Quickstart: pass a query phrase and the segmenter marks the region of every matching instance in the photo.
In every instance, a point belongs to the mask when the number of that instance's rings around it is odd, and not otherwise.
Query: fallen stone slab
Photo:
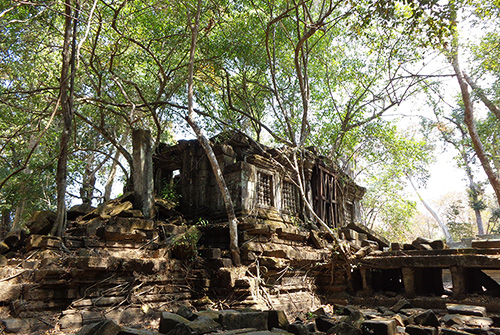
[[[195,314],[193,312],[189,307],[185,306],[181,306],[176,312],[176,314],[181,316],[190,321],[191,321],[195,320],[198,316]]]
[[[449,314],[454,314],[469,315],[485,317],[487,316],[487,312],[485,307],[481,306],[464,305],[456,304],[446,304],[446,307]]]
[[[225,330],[230,330],[246,328],[255,328],[258,330],[268,330],[268,312],[235,312],[231,313],[220,314],[219,322]]]
[[[431,310],[426,310],[426,311],[415,316],[414,315],[414,320],[413,320],[415,324],[424,326],[439,327],[440,323],[435,313]]]
[[[472,248],[487,248],[485,249],[494,248],[500,248],[500,239],[482,239],[480,240],[472,240],[471,245]]]
[[[162,312],[160,319],[159,332],[165,334],[173,330],[179,325],[184,324],[184,325],[188,323],[190,321],[179,315],[173,313],[167,312]]]
[[[397,322],[392,319],[373,319],[362,322],[361,329],[364,335],[365,334],[388,335],[392,335],[397,333]]]
[[[447,328],[443,328],[442,330],[441,328],[441,334],[444,335],[470,335],[473,333],[466,332],[464,331]]]
[[[357,328],[353,325],[346,322],[339,322],[334,326],[327,331],[326,334],[329,335],[334,335],[332,334],[339,335],[362,335],[363,333],[361,329]]]
[[[26,245],[26,251],[28,251],[36,249],[57,249],[61,248],[62,242],[61,243],[61,238],[57,237],[49,236],[45,235],[41,235],[31,234],[27,240]]]
[[[444,241],[442,240],[435,240],[430,243],[431,247],[435,250],[441,250],[445,249],[446,245]]]
[[[288,328],[289,322],[289,321],[284,311],[280,310],[269,310],[271,311],[267,311],[268,315],[268,329],[272,330],[273,329],[281,329],[285,330]]]
[[[118,335],[122,329],[119,325],[114,322],[110,320],[105,320],[100,322],[84,326],[81,330],[74,335]]]
[[[83,324],[83,318],[81,314],[82,313],[76,313],[72,314],[67,314],[62,316],[59,320],[59,324],[61,329],[74,329],[81,328]]]
[[[138,329],[127,327],[122,327],[122,328],[118,335],[161,335],[161,333],[154,331],[146,330],[142,329]]]
[[[405,331],[407,333],[410,335],[438,335],[438,328],[434,327],[426,327],[414,325],[408,325],[410,326],[406,326]]]
[[[393,312],[398,313],[402,310],[401,309],[409,308],[411,306],[410,302],[406,299],[401,299],[389,309],[393,311]]]
[[[492,335],[492,334],[488,329],[473,327],[462,327],[464,328],[460,328],[459,330],[470,333],[478,335]]]
[[[316,326],[319,332],[320,331],[325,332],[327,331],[339,323],[339,322],[347,320],[347,316],[336,316],[330,317],[324,316],[320,316],[315,319]]]
[[[0,321],[0,325],[2,325],[1,329],[2,329],[7,333],[26,333],[30,332],[32,321],[31,319],[9,318],[1,320]]]
[[[215,332],[221,330],[222,330],[222,325],[217,322],[211,318],[206,316],[201,316],[192,321],[189,321],[186,325],[188,326],[191,331],[193,331],[198,334],[202,334]]]
[[[447,314],[441,318],[441,321],[445,323],[445,325],[449,326],[456,325],[464,325],[473,326],[488,327],[492,326],[494,322],[491,318],[466,315],[454,314]]]
[[[288,332],[297,335],[309,335],[310,333],[308,326],[302,323],[293,323],[288,326]]]

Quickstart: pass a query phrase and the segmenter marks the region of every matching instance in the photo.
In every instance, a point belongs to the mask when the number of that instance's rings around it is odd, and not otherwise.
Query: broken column
[[[133,178],[135,202],[135,206],[141,210],[145,218],[151,218],[153,215],[154,198],[153,193],[153,168],[152,159],[151,136],[150,131],[142,129],[136,129],[132,131],[133,153]]]

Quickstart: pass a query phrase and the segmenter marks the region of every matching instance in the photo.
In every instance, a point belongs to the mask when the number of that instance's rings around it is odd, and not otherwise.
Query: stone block
[[[472,240],[471,245],[472,248],[484,248],[488,249],[491,248],[500,248],[500,239],[482,239],[480,240]]]
[[[486,308],[482,306],[463,305],[457,304],[446,304],[446,307],[449,314],[454,314],[469,315],[485,317],[487,316]]]
[[[336,318],[332,318],[325,316],[320,316],[315,319],[316,326],[319,332],[320,331],[325,332],[332,328],[333,327],[338,323],[341,321],[346,319],[345,315],[342,319]]]
[[[443,316],[441,320],[448,326],[457,325],[464,325],[473,326],[488,327],[492,326],[494,322],[491,318],[486,317],[472,316],[468,315],[452,314],[448,314]]]
[[[295,322],[288,325],[288,332],[293,334],[296,335],[309,335],[309,328],[304,324],[299,322]]]
[[[273,257],[269,257],[261,256],[263,257],[259,257],[259,265],[264,266],[269,269],[273,268],[276,269],[282,269],[288,266],[289,261],[286,260],[282,258]]]
[[[74,335],[117,335],[121,332],[121,327],[113,321],[109,320],[105,320],[84,326],[81,330]]]
[[[120,332],[119,335],[161,335],[161,333],[149,330],[142,329],[138,329],[127,327],[122,327]]]
[[[379,244],[375,241],[365,239],[361,241],[361,247],[364,247],[369,246],[374,250],[378,250],[379,248]]]
[[[207,259],[217,259],[221,258],[221,249],[219,248],[207,248],[203,249],[199,249],[198,251],[201,257],[203,257]]]
[[[349,323],[345,322],[339,322],[327,331],[326,334],[328,335],[332,334],[333,335],[362,335],[362,330]]]
[[[419,314],[414,317],[414,322],[418,325],[435,327],[439,327],[440,323],[435,313],[431,310],[427,310],[422,313]]]
[[[74,313],[76,314],[71,314],[63,315],[59,320],[59,322],[61,329],[72,329],[81,328],[83,324],[83,318],[81,314],[79,313]]]
[[[441,335],[471,335],[471,333],[459,330],[448,328],[442,328],[441,331]]]
[[[327,243],[324,239],[319,236],[318,232],[317,232],[313,230],[311,232],[310,230],[309,238],[310,240],[316,248],[320,249],[326,247]]]
[[[217,322],[211,318],[207,316],[200,316],[198,317],[192,321],[190,321],[186,324],[191,330],[197,334],[201,334],[210,333],[216,332],[222,329],[221,324]]]
[[[442,240],[435,240],[430,243],[430,244],[433,249],[437,250],[441,250],[445,249],[445,242]]]
[[[183,324],[185,325],[190,321],[185,318],[179,315],[173,313],[167,312],[162,312],[160,319],[159,332],[165,334],[173,330],[179,325]]]
[[[403,246],[403,250],[416,250],[416,249],[412,244],[404,243]]]
[[[388,335],[392,335],[397,333],[397,322],[392,319],[373,319],[362,322],[361,329],[364,335],[365,334]]]
[[[227,330],[231,330],[245,328],[255,328],[258,330],[268,330],[268,312],[237,312],[235,313],[231,313],[221,314],[219,318],[219,323]]]
[[[339,238],[343,238],[342,237],[347,240],[359,240],[359,233],[354,230],[346,228],[343,228],[339,230]]]
[[[240,278],[235,280],[235,287],[238,288],[250,288],[251,286],[250,279],[245,277],[246,278]]]
[[[6,333],[30,333],[31,327],[33,320],[31,319],[9,318],[5,319],[0,320],[0,324],[2,325],[3,329]]]
[[[401,309],[408,308],[412,305],[410,303],[407,299],[400,299],[399,301],[390,308],[393,312],[398,313],[399,313]]]
[[[7,302],[7,303],[13,301],[20,299],[23,291],[23,285],[12,282],[6,281],[8,282],[4,282],[0,283],[0,302],[4,303]]]
[[[97,231],[97,236],[109,241],[123,241],[142,242],[146,241],[147,237],[145,233],[140,231],[128,232],[124,231],[118,227],[100,227]]]
[[[45,235],[49,234],[56,219],[56,213],[49,211],[38,211],[33,214],[26,224],[29,229],[31,234],[36,234]]]
[[[268,329],[271,330],[274,328],[279,328],[285,330],[288,328],[289,322],[287,317],[284,311],[280,310],[269,310],[271,311],[267,311],[268,315]]]
[[[61,239],[58,237],[49,236],[45,235],[35,235],[33,234],[28,237],[27,241],[26,250],[28,251],[36,249],[57,249],[61,248]]]
[[[82,324],[85,325],[89,325],[99,323],[101,323],[104,319],[103,315],[99,312],[87,311],[83,311],[82,314]]]
[[[392,244],[391,242],[390,249],[392,251],[397,251],[402,250],[402,245],[399,243],[393,242]]]
[[[192,321],[197,318],[197,315],[193,313],[192,309],[186,306],[181,306],[176,312],[176,314],[181,316],[190,321]]]
[[[438,328],[432,327],[427,327],[412,325],[405,327],[405,332],[410,335],[438,335]]]

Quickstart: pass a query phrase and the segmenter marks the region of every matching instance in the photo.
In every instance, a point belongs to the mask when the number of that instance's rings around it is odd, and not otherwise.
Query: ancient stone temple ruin
[[[391,335],[402,329],[411,334],[461,334],[447,331],[452,322],[475,322],[475,333],[486,334],[500,325],[500,321],[486,318],[486,312],[500,312],[498,275],[500,268],[500,241],[479,240],[459,249],[450,249],[441,241],[416,240],[410,244],[390,243],[361,224],[359,202],[365,191],[331,161],[317,154],[313,148],[300,153],[297,165],[291,152],[259,144],[243,134],[229,133],[212,138],[213,148],[230,192],[239,221],[238,236],[242,266],[234,266],[229,253],[229,232],[224,205],[210,165],[204,151],[196,141],[182,141],[172,146],[160,145],[152,157],[155,195],[154,208],[144,209],[133,192],[91,208],[75,207],[68,211],[68,228],[62,239],[48,235],[55,218],[51,212],[37,212],[25,225],[30,229],[9,232],[0,244],[0,332],[33,334],[55,329],[67,333],[106,319],[122,324],[147,324],[163,333],[178,334],[166,325],[178,316],[167,312],[181,310],[184,317],[192,317],[184,308],[200,311],[193,324],[211,314],[214,319],[212,331],[233,330],[232,318],[239,318],[247,328],[259,324],[258,330],[270,330],[278,326],[295,334],[308,334],[306,313],[314,312],[316,324],[309,328],[325,332],[349,319],[354,333]],[[456,310],[456,303],[482,306],[480,318],[445,316],[439,321],[434,314],[410,307]],[[110,325],[116,329],[113,335],[159,334]],[[304,198],[310,202],[315,212],[331,229],[322,228],[306,208]],[[286,315],[291,320],[301,316],[303,325],[287,326]],[[334,307],[350,316],[333,317]],[[347,305],[369,306],[362,313]],[[300,193],[299,183],[304,183],[305,194]],[[193,330],[186,319],[183,328]],[[417,321],[422,313],[424,321]]]
[[[214,138],[214,150],[233,200],[237,214],[246,220],[249,216],[255,220],[269,220],[278,222],[293,223],[313,221],[312,216],[306,212],[298,187],[297,172],[301,173],[304,177],[306,197],[322,220],[332,228],[338,228],[360,221],[359,202],[365,192],[364,188],[358,185],[332,162],[326,158],[315,154],[313,149],[305,151],[298,172],[292,167],[291,156],[286,151],[268,147],[258,143],[241,133],[224,133]],[[203,149],[196,140],[181,141],[175,146],[160,145],[154,161],[156,191],[168,184],[175,188],[181,196],[180,212],[194,216],[224,219],[226,215],[223,200],[210,165]]]

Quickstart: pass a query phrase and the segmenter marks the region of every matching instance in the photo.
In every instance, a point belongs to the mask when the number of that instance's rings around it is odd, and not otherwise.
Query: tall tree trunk
[[[62,55],[62,64],[60,82],[60,95],[62,114],[62,130],[60,140],[60,151],[58,161],[56,178],[57,190],[57,219],[51,231],[51,235],[62,236],[66,222],[66,207],[65,200],[67,181],[67,164],[69,148],[69,144],[71,137],[71,128],[73,117],[73,89],[75,65],[76,32],[78,9],[78,3],[75,13],[75,18],[73,28],[72,9],[71,0],[65,0],[65,22],[64,39]]]
[[[186,120],[195,133],[200,144],[204,148],[210,163],[223,198],[229,223],[230,251],[234,265],[241,266],[240,254],[238,244],[238,220],[235,214],[234,208],[231,197],[223,176],[222,172],[211,145],[196,122],[195,115],[193,98],[194,86],[194,60],[199,28],[199,20],[201,12],[201,0],[198,0],[197,11],[194,19],[194,23],[190,23],[190,27],[192,34],[188,73],[188,114]]]
[[[450,2],[452,28],[454,32],[451,45],[451,51],[448,52],[448,58],[454,70],[460,89],[465,111],[465,117],[464,121],[467,127],[473,146],[475,152],[482,166],[495,193],[499,206],[500,204],[500,179],[493,169],[487,156],[475,125],[473,106],[469,92],[466,80],[463,73],[460,68],[458,52],[457,8],[455,2]]]
[[[427,210],[428,210],[438,223],[445,236],[445,238],[447,243],[453,242],[453,239],[446,225],[441,219],[439,216],[433,209],[423,198],[418,191],[418,190],[412,179],[408,174],[407,176],[411,185],[415,191],[420,200]]]
[[[500,204],[500,180],[491,166],[476,128],[473,111],[473,106],[465,79],[460,69],[457,50],[453,50],[451,54],[451,62],[459,84],[465,111],[465,122],[475,151],[477,156],[480,161],[482,166],[495,193],[499,206]]]

